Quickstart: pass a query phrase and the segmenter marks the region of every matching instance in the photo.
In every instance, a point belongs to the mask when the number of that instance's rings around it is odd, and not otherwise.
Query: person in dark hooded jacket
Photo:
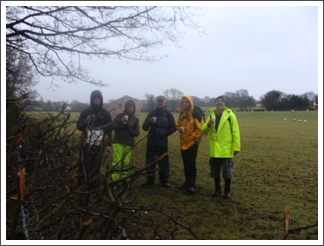
[[[152,157],[156,155],[160,156],[168,152],[168,136],[172,134],[176,131],[174,118],[170,111],[166,107],[166,102],[164,96],[160,96],[156,98],[156,109],[150,112],[144,122],[142,128],[145,131],[149,131],[147,142],[146,158],[146,162],[151,161]],[[169,188],[168,180],[169,178],[169,158],[167,154],[158,164],[160,167],[159,175],[160,181],[163,187]],[[142,184],[144,186],[149,186],[154,184],[155,178],[155,173],[153,170],[156,166],[151,166],[146,177],[147,181]]]
[[[139,120],[134,114],[136,109],[134,101],[130,100],[126,102],[124,112],[117,115],[113,122],[112,127],[114,131],[113,146],[113,161],[112,166],[119,169],[123,169],[129,166],[131,160],[132,150],[134,146],[134,137],[137,137],[139,134]],[[112,172],[112,180],[117,180],[120,176],[121,172]],[[123,171],[122,175],[126,175],[127,173]]]
[[[106,150],[109,155],[111,151],[112,128],[111,123],[112,123],[112,119],[110,114],[107,110],[103,108],[103,100],[102,93],[98,90],[96,90],[91,93],[90,100],[90,107],[85,109],[81,112],[80,116],[77,122],[77,129],[82,131],[83,135],[85,139],[83,149],[80,153],[81,157],[81,161],[79,167],[79,184],[81,184],[85,177],[86,172],[89,179],[89,173],[93,177],[98,177],[95,181],[95,186],[99,185],[100,177],[100,163],[97,163],[98,158],[102,147],[102,138],[106,135],[108,136],[108,140]]]

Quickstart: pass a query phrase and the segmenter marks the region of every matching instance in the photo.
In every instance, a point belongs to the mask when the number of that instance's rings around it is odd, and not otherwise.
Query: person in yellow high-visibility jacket
[[[213,197],[221,195],[220,176],[221,168],[225,183],[224,198],[230,198],[230,189],[231,179],[233,176],[232,172],[233,162],[233,158],[240,150],[240,136],[238,123],[235,115],[232,110],[225,106],[225,101],[222,95],[215,99],[215,108],[209,109],[211,114],[206,121],[206,123],[202,126],[201,130],[203,134],[207,134],[210,132],[209,140],[210,152],[210,176],[215,180],[215,191],[212,195]]]

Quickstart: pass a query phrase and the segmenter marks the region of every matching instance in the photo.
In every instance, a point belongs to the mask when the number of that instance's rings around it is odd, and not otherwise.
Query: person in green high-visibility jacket
[[[235,115],[232,110],[225,106],[225,101],[222,95],[215,99],[215,108],[209,109],[211,115],[207,118],[206,123],[202,126],[201,130],[203,134],[207,134],[210,132],[209,140],[210,152],[210,158],[209,162],[210,166],[210,176],[215,180],[215,192],[211,194],[213,197],[221,195],[220,176],[220,172],[222,168],[222,173],[225,183],[224,198],[230,198],[230,187],[232,176],[233,158],[240,150],[240,136],[238,123]]]

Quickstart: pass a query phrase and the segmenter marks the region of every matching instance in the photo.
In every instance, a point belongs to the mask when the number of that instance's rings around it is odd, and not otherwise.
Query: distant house
[[[261,103],[257,103],[256,106],[258,107],[262,107],[262,104]]]
[[[318,103],[317,102],[313,102],[313,109],[318,109]]]
[[[110,114],[112,118],[113,121],[117,115],[118,114],[123,112],[125,108],[125,105],[127,101],[132,100],[135,104],[135,109],[136,107],[135,114],[137,116],[138,116],[144,104],[144,101],[137,99],[126,95],[118,99],[112,101],[105,105],[104,106],[104,107]]]
[[[69,110],[68,111],[73,109],[68,105],[67,105],[65,109],[65,110]]]

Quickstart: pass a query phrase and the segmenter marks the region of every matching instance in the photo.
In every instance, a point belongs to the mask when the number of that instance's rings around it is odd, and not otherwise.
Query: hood
[[[184,96],[181,98],[180,105],[180,113],[179,111],[180,115],[183,111],[185,111],[182,105],[182,101],[184,97],[185,98],[188,100],[189,100],[189,101],[191,105],[190,104],[190,108],[188,112],[188,113],[192,114],[193,110],[193,101],[191,96],[186,96],[188,95]]]
[[[130,116],[134,115],[136,110],[136,105],[134,101],[132,100],[130,100],[126,102],[123,114],[126,115],[126,114]],[[133,104],[134,105],[134,109],[132,114],[127,114],[127,107],[129,104]]]
[[[99,96],[101,100],[101,104],[100,104],[99,108],[102,108],[103,106],[103,98],[102,93],[98,90],[96,90],[92,92],[90,98],[90,106],[93,110],[94,109],[93,102],[93,98],[97,95]]]

